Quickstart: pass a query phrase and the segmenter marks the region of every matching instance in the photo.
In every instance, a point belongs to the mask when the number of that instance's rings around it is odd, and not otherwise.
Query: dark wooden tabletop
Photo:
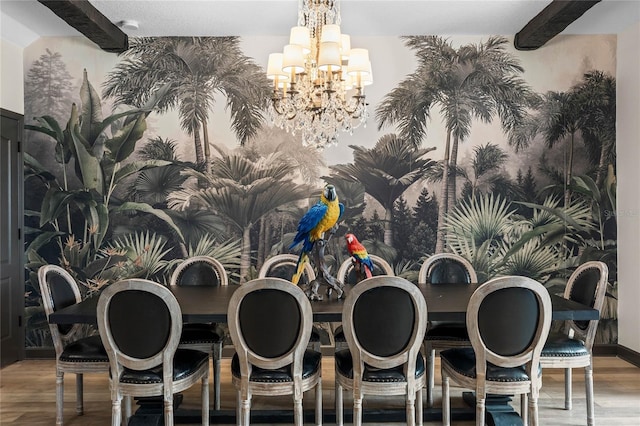
[[[214,322],[223,323],[227,322],[227,307],[231,296],[238,286],[234,285],[214,287],[171,287],[173,292],[181,307],[184,322],[197,323]],[[442,284],[438,285],[418,285],[427,302],[429,321],[447,321],[464,322],[468,301],[478,285],[474,284]],[[82,302],[57,311],[49,317],[49,322],[60,324],[82,323],[97,324],[96,313],[97,297],[92,297]],[[586,320],[599,319],[598,311],[587,306],[568,300],[556,295],[552,295],[553,315],[554,320]],[[324,296],[325,300],[311,302],[315,322],[341,322],[343,299],[328,298]],[[350,290],[348,285],[346,290],[346,294]]]

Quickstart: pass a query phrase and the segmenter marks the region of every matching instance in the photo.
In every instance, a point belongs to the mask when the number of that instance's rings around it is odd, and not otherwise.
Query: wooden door
[[[0,366],[5,366],[24,357],[24,331],[22,327],[22,320],[24,309],[24,291],[22,265],[22,237],[21,233],[22,223],[22,164],[21,145],[23,130],[23,116],[6,110],[1,109],[0,172],[0,330]]]

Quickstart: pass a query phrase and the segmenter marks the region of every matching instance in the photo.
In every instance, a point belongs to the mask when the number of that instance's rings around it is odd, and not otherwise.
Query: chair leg
[[[411,396],[411,392],[408,392],[406,400],[406,420],[407,426],[415,426],[416,422],[415,417],[416,417],[415,408],[415,394]]]
[[[242,418],[242,413],[241,408],[242,404],[241,393],[239,389],[236,394],[236,425],[239,426],[243,425]]]
[[[172,426],[174,425],[173,416],[173,395],[169,395],[169,399],[164,398],[164,426]]]
[[[214,369],[214,396],[214,410],[220,410],[220,373],[221,369],[220,364],[222,356],[222,352],[223,346],[222,342],[213,344],[213,354],[212,354]]]
[[[587,415],[587,426],[594,426],[594,398],[593,379],[593,375],[592,364],[585,367],[585,379],[586,393]]]
[[[416,399],[417,421],[417,426],[423,426],[423,399],[422,401],[423,393],[423,388],[421,387],[417,390],[416,395]]]
[[[64,391],[64,372],[57,370],[56,373],[56,425],[60,426],[63,425],[63,413]]]
[[[76,373],[76,411],[78,415],[83,415],[83,374],[81,373]]]
[[[572,410],[572,368],[566,368],[564,378],[565,376],[565,410]]]
[[[121,408],[122,398],[121,394],[118,394],[112,397],[112,426],[120,426],[122,419],[122,412]]]
[[[532,426],[538,426],[538,398],[532,395],[529,399],[529,411],[530,422]]]
[[[520,410],[522,421],[524,426],[528,426],[528,410],[529,412],[528,403],[528,395],[527,393],[523,393],[522,395],[521,393],[521,405]]]
[[[125,408],[124,413],[125,411],[125,424],[129,425],[128,424],[128,423],[132,415],[132,396],[128,395],[124,397]]]
[[[302,398],[295,398],[294,396],[294,422],[295,426],[303,426],[304,422],[303,411]]]
[[[362,426],[362,394],[354,392],[353,397],[353,426]]]
[[[433,390],[435,383],[434,374],[435,376],[435,349],[432,348],[430,344],[426,346],[427,364],[427,378],[428,382],[427,385],[427,407],[433,407]]]
[[[249,395],[247,399],[241,401],[241,413],[242,423],[240,423],[244,426],[249,426],[250,424],[250,416],[251,400],[251,396]]]
[[[316,396],[315,405],[315,418],[317,426],[321,426],[323,421],[322,404],[322,382],[321,377],[316,385],[315,392],[315,398]]]
[[[449,377],[442,371],[442,410],[443,426],[450,426],[450,405],[449,382]]]
[[[476,426],[484,426],[485,424],[485,397],[479,397],[476,393]]]
[[[206,373],[202,378],[201,395],[201,400],[202,408],[201,406],[202,416],[202,426],[209,426],[209,376],[208,363]]]
[[[336,381],[335,386],[335,391],[336,395],[335,398],[335,402],[336,422],[337,426],[343,426],[343,389],[341,385]]]

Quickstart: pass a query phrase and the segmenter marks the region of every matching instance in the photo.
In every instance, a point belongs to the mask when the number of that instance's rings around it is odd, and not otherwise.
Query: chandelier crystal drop
[[[354,129],[365,123],[368,116],[363,87],[373,83],[371,65],[367,49],[351,48],[349,35],[340,33],[340,8],[338,0],[299,0],[298,15],[298,26],[291,28],[289,44],[284,46],[283,53],[270,53],[267,68],[267,77],[273,81],[273,97],[268,109],[269,117],[273,124],[293,134],[301,132],[303,145],[320,149],[337,144],[339,131],[352,133]]]

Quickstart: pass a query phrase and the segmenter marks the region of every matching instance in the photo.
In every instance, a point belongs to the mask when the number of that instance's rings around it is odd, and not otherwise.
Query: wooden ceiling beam
[[[121,53],[128,49],[129,45],[127,35],[100,12],[87,0],[37,0],[42,4],[51,10],[58,16],[104,50],[108,52]]]
[[[568,26],[601,0],[553,0],[550,4],[545,7],[541,12],[527,23],[520,32],[515,35],[514,44],[515,48],[519,50],[535,50],[542,46],[556,35],[560,33]]]

